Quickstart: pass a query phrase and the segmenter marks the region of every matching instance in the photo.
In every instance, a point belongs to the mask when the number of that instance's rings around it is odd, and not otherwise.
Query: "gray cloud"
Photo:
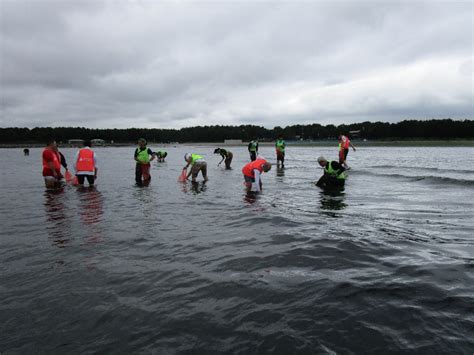
[[[66,1],[2,0],[1,5],[1,31],[0,64],[1,126],[26,126],[155,127],[179,127],[192,125],[253,123],[268,126],[315,122],[339,124],[364,120],[398,120],[408,118],[473,118],[473,5],[469,2],[320,2],[232,2]]]

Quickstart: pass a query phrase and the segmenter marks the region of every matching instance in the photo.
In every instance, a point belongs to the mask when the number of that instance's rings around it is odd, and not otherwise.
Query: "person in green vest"
[[[255,161],[257,157],[258,153],[258,140],[256,139],[254,140],[252,140],[248,145],[248,150],[250,154],[250,157],[251,161]]]
[[[228,150],[226,150],[221,148],[217,148],[214,150],[214,154],[220,154],[222,158],[222,160],[218,163],[218,167],[225,159],[225,165],[227,170],[231,169],[231,164],[233,157],[233,153]]]
[[[184,170],[191,166],[191,168],[186,178],[188,179],[191,175],[192,177],[192,182],[196,182],[196,179],[199,173],[200,172],[201,172],[204,179],[204,181],[208,181],[207,172],[207,163],[202,156],[197,154],[191,153],[186,153],[184,157],[184,158],[187,163],[187,165],[182,169]]]
[[[285,151],[285,142],[282,135],[280,135],[276,141],[275,145],[276,149],[277,161],[277,168],[279,165],[281,161],[281,167],[284,167]]]
[[[327,161],[327,159],[321,156],[317,160],[320,166],[324,168],[324,173],[318,181],[316,185],[322,188],[340,187],[344,187],[346,177],[345,170],[344,166],[336,161]]]
[[[152,151],[151,149],[147,147],[147,141],[143,138],[138,139],[138,146],[134,153],[134,160],[136,161],[136,165],[135,176],[136,184],[140,186],[148,185],[151,179],[150,170],[150,162],[154,160],[156,155]]]
[[[167,155],[167,152],[162,150],[158,150],[160,151],[155,152],[157,159],[158,162],[164,162]]]

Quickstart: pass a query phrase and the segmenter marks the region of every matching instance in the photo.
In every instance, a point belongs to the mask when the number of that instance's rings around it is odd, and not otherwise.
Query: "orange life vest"
[[[95,170],[94,157],[94,153],[92,150],[88,149],[82,149],[79,151],[78,158],[76,164],[76,171],[94,172]]]
[[[350,142],[349,138],[345,136],[341,136],[341,147],[344,149],[349,149]]]
[[[53,160],[52,159],[54,171],[55,170],[58,171],[60,171],[61,165],[59,153],[49,148],[45,148],[45,151],[48,150],[52,152]],[[50,170],[50,166],[49,164],[50,162],[43,158],[43,168],[47,170]]]
[[[263,170],[263,167],[262,169],[263,164],[267,163],[267,161],[263,159],[258,159],[254,161],[247,164],[243,167],[242,171],[244,175],[249,177],[254,178],[254,170],[258,170],[261,174]]]

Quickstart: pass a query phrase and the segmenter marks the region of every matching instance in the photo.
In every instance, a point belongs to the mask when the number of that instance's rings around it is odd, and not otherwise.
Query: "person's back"
[[[94,185],[97,175],[98,168],[97,165],[97,161],[95,152],[91,148],[91,143],[88,139],[82,144],[85,146],[76,153],[75,162],[75,174],[78,180],[78,184],[82,186],[86,178],[90,186]]]
[[[246,187],[248,192],[252,191],[256,192],[260,192],[262,189],[262,182],[259,176],[264,172],[268,172],[271,168],[271,164],[264,159],[256,159],[256,160],[246,164],[242,169],[242,172],[244,176],[244,183]]]

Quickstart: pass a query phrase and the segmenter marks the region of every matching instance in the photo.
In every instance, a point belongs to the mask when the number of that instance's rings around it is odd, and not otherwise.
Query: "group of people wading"
[[[69,172],[65,157],[61,154],[55,141],[51,139],[42,153],[44,182],[47,188],[55,188],[60,186],[64,178],[82,187],[86,180],[91,187],[97,178],[98,167],[96,154],[91,148],[91,142],[87,140],[83,142],[83,147],[76,152],[73,165],[75,173],[74,179]],[[339,140],[339,161],[329,161],[321,155],[317,160],[320,166],[324,168],[324,173],[316,185],[324,188],[344,186],[346,176],[345,171],[350,169],[346,162],[349,147],[355,148],[346,135],[340,135]],[[250,160],[242,169],[245,187],[248,192],[260,192],[262,188],[261,175],[271,170],[272,164],[258,155],[259,140],[252,140],[248,145],[248,149]],[[162,150],[155,152],[148,148],[145,138],[139,138],[137,147],[134,152],[134,159],[136,163],[135,174],[135,183],[140,186],[148,185],[151,180],[150,170],[152,161],[164,162],[168,152]],[[183,168],[183,180],[191,179],[195,183],[200,172],[204,181],[208,181],[207,170],[207,163],[203,156],[192,153],[185,153],[184,158],[186,164]],[[284,168],[285,156],[285,142],[282,136],[279,136],[275,143],[277,167]],[[216,148],[213,154],[219,154],[222,158],[218,165],[225,164],[225,169],[231,169],[233,155],[231,151],[221,148]],[[65,177],[61,173],[61,165],[66,169]],[[25,155],[30,153],[25,150]]]

